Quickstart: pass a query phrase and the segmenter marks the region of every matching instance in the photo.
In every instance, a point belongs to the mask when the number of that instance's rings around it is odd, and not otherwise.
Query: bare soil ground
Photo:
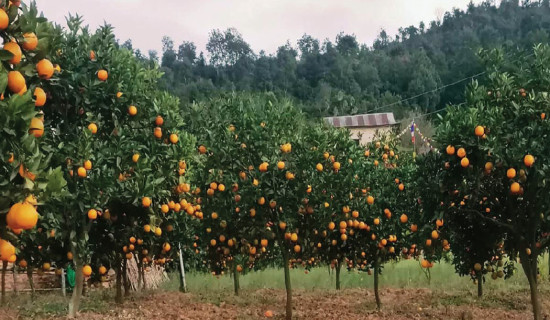
[[[364,289],[344,289],[339,291],[332,290],[328,291],[317,290],[313,291],[294,290],[294,319],[378,319],[382,320],[435,319],[445,319],[520,320],[532,318],[527,292],[522,291],[493,295],[489,292],[485,297],[479,299],[469,292],[433,291],[426,289],[381,289],[382,311],[376,311],[373,291]],[[163,291],[131,297],[121,306],[109,303],[108,307],[99,311],[83,311],[80,315],[80,319],[102,320],[115,319],[146,319],[159,318],[168,320],[175,319],[181,320],[188,319],[265,319],[264,312],[269,309],[274,313],[274,319],[284,319],[285,290],[267,289],[251,291],[243,291],[240,296],[233,296],[232,292],[216,293],[184,293]],[[20,310],[4,307],[0,314],[0,319],[25,319]],[[547,293],[542,295],[545,319],[550,319],[550,299],[546,299]],[[60,319],[60,317],[37,315],[35,318]]]

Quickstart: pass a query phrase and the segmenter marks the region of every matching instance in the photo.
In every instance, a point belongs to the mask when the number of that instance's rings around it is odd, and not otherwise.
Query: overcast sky
[[[132,39],[134,47],[146,52],[150,49],[161,51],[161,40],[164,35],[170,36],[177,46],[184,40],[195,42],[199,51],[204,50],[211,29],[237,28],[256,53],[263,49],[268,53],[272,53],[288,40],[295,46],[296,40],[306,33],[322,40],[326,38],[333,40],[340,31],[356,34],[359,42],[370,45],[383,27],[391,36],[395,35],[399,27],[417,26],[421,20],[428,24],[431,20],[441,19],[444,13],[456,7],[464,9],[471,0],[166,0],[162,1],[124,0],[36,0],[39,10],[43,12],[47,18],[65,26],[65,17],[70,13],[83,15],[86,23],[94,28],[106,22],[114,26],[117,38],[122,41]]]

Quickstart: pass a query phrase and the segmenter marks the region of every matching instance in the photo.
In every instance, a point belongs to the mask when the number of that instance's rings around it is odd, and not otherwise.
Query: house
[[[398,125],[398,124],[395,120],[393,113],[389,112],[390,113],[381,113],[363,114],[347,116],[327,117],[324,121],[336,127],[341,127],[348,128],[352,134],[352,138],[362,145],[364,145],[372,140],[377,132],[384,133],[392,131],[394,127]]]

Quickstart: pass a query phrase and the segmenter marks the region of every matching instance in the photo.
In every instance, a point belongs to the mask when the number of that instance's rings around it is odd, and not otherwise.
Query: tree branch
[[[460,210],[476,214],[479,217],[487,221],[489,221],[499,226],[506,228],[515,233],[516,230],[515,229],[513,225],[499,221],[500,220],[493,219],[487,216],[476,210],[470,209],[462,209]]]

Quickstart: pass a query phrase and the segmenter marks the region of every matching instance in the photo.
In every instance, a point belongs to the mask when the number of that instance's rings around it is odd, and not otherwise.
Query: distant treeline
[[[491,0],[478,5],[470,4],[465,11],[458,9],[445,13],[441,21],[432,21],[427,25],[421,21],[419,25],[400,28],[398,34],[392,37],[382,30],[372,46],[358,43],[355,35],[339,33],[334,41],[328,40],[321,41],[305,34],[294,45],[288,42],[278,48],[276,53],[268,54],[263,51],[255,53],[236,29],[213,30],[210,34],[206,52],[198,53],[194,43],[185,41],[177,47],[170,38],[164,37],[162,57],[151,51],[147,57],[136,50],[137,56],[160,63],[165,73],[163,84],[166,89],[176,94],[185,102],[203,99],[222,91],[268,91],[293,97],[311,116],[324,116],[386,111],[391,110],[400,118],[410,111],[432,111],[451,103],[463,101],[464,88],[470,80],[425,94],[429,91],[471,76],[484,70],[476,55],[479,48],[506,47],[529,49],[536,43],[548,43],[550,38],[550,0],[521,2],[511,0],[496,4]],[[122,44],[131,49],[131,41]],[[400,103],[401,99],[419,96]]]

